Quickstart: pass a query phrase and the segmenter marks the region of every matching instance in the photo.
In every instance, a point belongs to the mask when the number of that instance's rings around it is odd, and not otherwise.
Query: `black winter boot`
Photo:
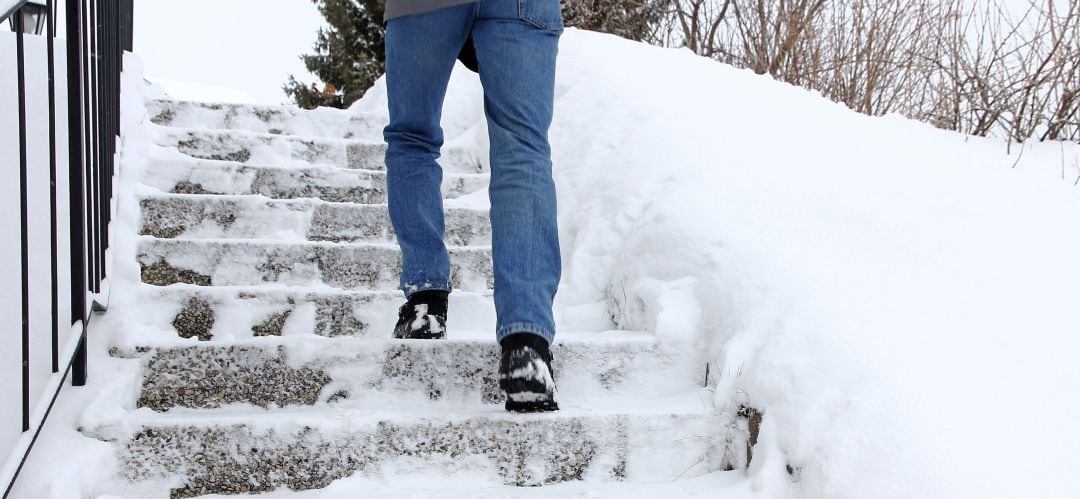
[[[556,398],[557,390],[551,365],[553,357],[550,352],[548,342],[541,336],[529,333],[515,333],[504,338],[501,343],[502,349],[502,356],[499,368],[499,386],[506,394],[505,410],[513,412],[538,412],[555,411],[559,409]]]
[[[401,339],[443,339],[446,335],[446,325],[448,292],[438,290],[419,291],[410,296],[407,302],[399,308],[399,318],[394,330],[394,338]]]

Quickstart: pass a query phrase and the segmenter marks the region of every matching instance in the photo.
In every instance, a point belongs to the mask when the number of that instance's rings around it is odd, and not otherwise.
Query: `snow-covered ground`
[[[768,437],[792,465],[802,468],[802,489],[810,497],[1068,497],[1080,494],[1080,477],[1073,473],[1080,434],[1070,422],[1080,415],[1078,355],[1080,284],[1080,192],[1076,188],[1080,147],[1042,144],[1009,158],[1002,143],[968,138],[898,118],[870,119],[798,89],[681,53],[570,32],[563,52],[558,121],[553,132],[564,212],[563,229],[571,237],[566,299],[607,290],[629,324],[652,321],[661,336],[701,331],[694,339],[719,359],[718,405],[744,397],[766,413]]]
[[[1080,210],[1080,146],[1032,143],[1007,155],[1003,142],[960,136],[896,117],[868,118],[806,91],[675,50],[654,48],[603,35],[568,29],[561,46],[552,137],[565,271],[556,306],[561,331],[649,330],[692,363],[710,363],[717,408],[731,412],[744,403],[765,412],[756,460],[744,479],[720,473],[673,485],[620,492],[640,496],[889,498],[962,497],[1079,497],[1080,373],[1074,362],[1080,355],[1080,233],[1075,229]],[[97,397],[94,386],[66,392],[16,491],[27,497],[77,497],[87,494],[112,463],[107,444],[77,436],[84,403]],[[462,70],[454,75],[444,119],[450,146],[473,148],[486,161],[481,89],[476,77]],[[104,356],[110,329],[124,327],[124,310],[113,310],[93,329],[96,379],[108,378],[118,361]],[[300,497],[353,497],[379,485],[350,478]],[[385,90],[379,85],[352,109],[356,112],[385,113]],[[585,485],[528,490],[529,495],[598,497]],[[428,491],[379,491],[381,494],[430,496]],[[484,206],[481,197],[460,202],[472,207]],[[72,463],[84,466],[81,472],[63,473]]]
[[[561,44],[552,137],[565,271],[558,302],[563,327],[578,330],[611,317],[616,328],[654,330],[665,341],[685,343],[690,351],[707,352],[719,377],[715,401],[730,411],[740,401],[765,411],[766,466],[798,468],[805,497],[1075,497],[1080,494],[1078,419],[1080,415],[1080,337],[1080,187],[1080,146],[1032,143],[1007,155],[1005,143],[942,131],[898,117],[866,118],[813,93],[679,51],[651,47],[608,36],[568,30]],[[480,112],[481,89],[475,77],[459,73],[448,99],[448,136],[485,137]],[[378,88],[356,107],[368,112],[385,106]],[[750,470],[761,484],[787,476],[776,468]]]

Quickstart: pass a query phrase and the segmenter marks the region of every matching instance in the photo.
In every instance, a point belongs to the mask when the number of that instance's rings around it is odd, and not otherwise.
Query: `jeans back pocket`
[[[519,17],[523,20],[543,29],[557,29],[561,30],[563,27],[563,20],[561,12],[560,0],[517,0]]]

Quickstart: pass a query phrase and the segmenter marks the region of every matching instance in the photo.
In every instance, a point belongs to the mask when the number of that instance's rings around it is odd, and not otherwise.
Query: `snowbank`
[[[741,402],[765,411],[763,458],[750,471],[755,484],[766,492],[786,478],[785,462],[794,467],[806,497],[1076,497],[1080,492],[1079,458],[1080,372],[1074,365],[1080,354],[1080,234],[1075,228],[1080,212],[1080,192],[1073,185],[1080,161],[1080,147],[1033,144],[1008,156],[1005,144],[949,133],[896,117],[874,118],[859,115],[809,92],[675,50],[654,48],[598,34],[567,30],[561,46],[553,143],[565,271],[557,303],[562,330],[647,329],[690,355],[715,361],[717,406],[731,411]],[[459,70],[450,89],[445,119],[448,140],[484,143],[485,129],[476,110],[481,91],[476,78]],[[355,109],[385,107],[384,90],[376,87]]]

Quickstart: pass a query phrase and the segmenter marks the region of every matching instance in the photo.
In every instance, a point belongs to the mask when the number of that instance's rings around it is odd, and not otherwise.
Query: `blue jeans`
[[[401,289],[409,296],[420,290],[451,290],[449,257],[444,241],[444,217],[441,193],[442,170],[436,162],[444,140],[440,120],[447,85],[458,54],[471,35],[485,95],[484,103],[490,138],[490,190],[495,304],[497,316],[496,340],[513,333],[534,333],[552,341],[555,333],[552,305],[562,270],[556,218],[556,195],[552,178],[548,132],[552,119],[556,57],[562,25],[559,0],[485,0],[426,13],[390,19],[386,32],[386,62],[390,123],[385,129],[389,213],[402,253]]]

